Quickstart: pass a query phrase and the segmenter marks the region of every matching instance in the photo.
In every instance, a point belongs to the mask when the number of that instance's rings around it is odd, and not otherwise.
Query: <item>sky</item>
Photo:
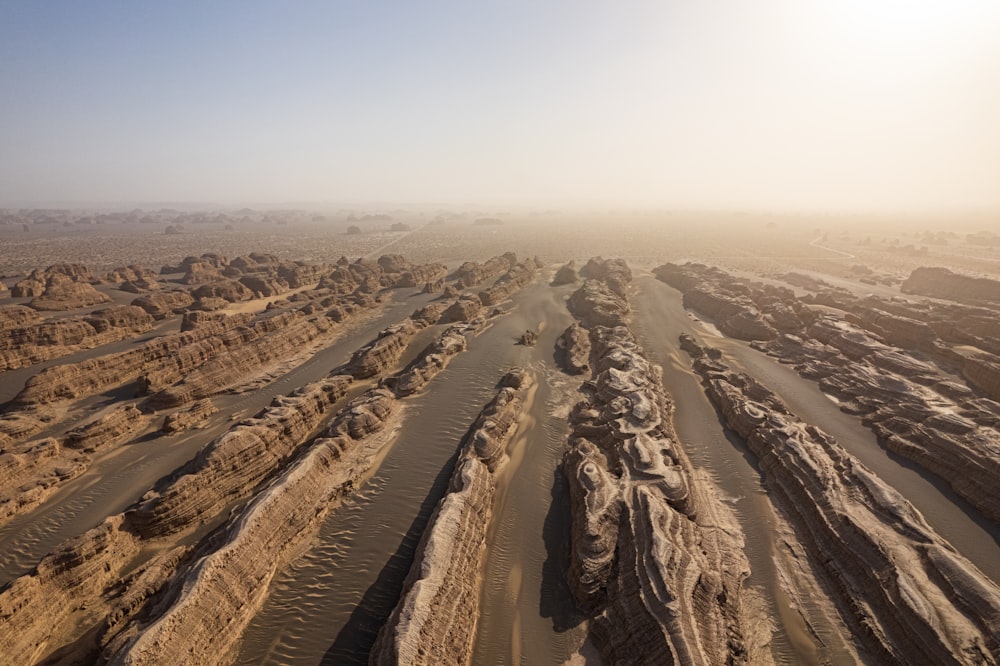
[[[639,208],[840,212],[1000,211],[1000,3],[995,0],[454,0],[357,0],[302,2],[145,2],[0,0],[0,207],[52,204],[179,202],[238,204],[300,202]]]

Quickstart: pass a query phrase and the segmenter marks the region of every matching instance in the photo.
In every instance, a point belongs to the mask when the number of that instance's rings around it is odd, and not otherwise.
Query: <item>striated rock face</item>
[[[838,604],[844,620],[877,661],[891,663],[995,663],[1000,656],[996,622],[1000,614],[1000,589],[929,527],[913,506],[820,430],[797,419],[771,391],[748,376],[731,371],[716,353],[711,355],[688,337],[683,345],[694,357],[694,368],[703,378],[707,394],[719,409],[729,427],[738,433],[757,457],[774,501],[790,520]]]
[[[481,313],[483,307],[482,302],[478,296],[468,294],[460,297],[441,314],[440,323],[447,323],[465,321],[469,321],[473,318]]]
[[[4,332],[14,329],[20,328],[41,321],[41,317],[36,310],[27,307],[22,305],[4,305],[0,307],[0,332]]]
[[[226,339],[226,352],[208,360],[184,376],[183,380],[164,389],[149,398],[148,405],[156,409],[172,407],[215,395],[225,389],[233,386],[260,372],[270,364],[299,352],[331,330],[334,325],[331,320],[322,315],[307,316],[295,310],[260,319],[252,326],[238,329]],[[166,380],[152,380],[159,384],[168,383],[174,377],[170,375]]]
[[[361,478],[378,449],[388,441],[387,425],[394,412],[392,393],[375,389],[352,401],[330,425],[329,436],[314,441],[305,454],[252,502],[220,535],[220,543],[198,561],[182,579],[174,580],[176,599],[133,640],[126,643],[110,660],[112,664],[148,664],[181,663],[193,659],[201,663],[227,661],[247,624],[265,599],[269,582],[334,502]]]
[[[137,283],[155,283],[157,276],[156,272],[152,270],[136,264],[132,264],[127,266],[117,268],[108,273],[105,278],[107,282],[116,283],[130,282]]]
[[[126,434],[133,432],[143,425],[145,419],[142,412],[132,404],[113,411],[99,418],[81,426],[69,432],[64,446],[91,451],[96,450]]]
[[[258,298],[274,296],[288,291],[290,287],[283,279],[257,275],[244,275],[239,278],[239,282],[253,293],[254,297]]]
[[[32,298],[41,296],[45,290],[45,283],[39,280],[30,278],[26,278],[17,282],[11,287],[10,292],[11,296],[17,298]]]
[[[27,381],[25,387],[14,400],[20,406],[28,406],[90,395],[105,389],[138,379],[142,374],[169,369],[179,379],[181,374],[197,366],[225,347],[219,335],[251,321],[251,315],[236,315],[195,330],[156,338],[123,352],[106,355],[84,361],[47,368]]]
[[[241,301],[251,300],[254,296],[253,292],[244,285],[235,280],[223,280],[209,284],[205,284],[192,290],[191,294],[195,299],[204,300],[212,298],[220,298],[230,303],[243,302]]]
[[[370,664],[470,664],[479,614],[480,580],[496,485],[493,474],[505,458],[507,445],[513,434],[530,382],[524,370],[516,369],[505,377],[497,394],[481,411],[464,442],[446,495],[437,506],[419,545],[399,602],[379,634],[369,660]]]
[[[108,296],[96,290],[93,286],[86,282],[76,282],[72,277],[56,272],[47,278],[44,291],[29,302],[28,306],[38,310],[50,310],[54,311],[80,308],[104,303],[112,300]]]
[[[515,253],[509,252],[503,255],[492,258],[482,264],[474,262],[465,262],[451,275],[460,285],[461,289],[471,288],[504,273],[518,263]]]
[[[200,261],[196,261],[185,264],[186,273],[181,280],[181,284],[190,285],[222,281],[225,279],[221,272],[216,262]]]
[[[109,518],[96,527],[68,542],[42,560],[32,572],[17,579],[0,592],[0,648],[5,662],[12,664],[31,664],[40,662],[57,646],[77,639],[83,631],[66,631],[69,619],[88,611],[80,607],[80,599],[97,599],[116,582],[122,567],[140,552],[140,541],[125,527],[125,518],[121,514]],[[99,613],[101,608],[91,607],[89,613]],[[102,601],[94,606],[104,606]]]
[[[129,306],[114,306],[80,317],[53,319],[25,326],[8,328],[0,342],[0,370],[16,369],[66,355],[81,349],[91,348],[130,337],[151,330],[153,323],[152,318],[140,308]]]
[[[194,302],[194,298],[186,291],[166,291],[142,296],[133,300],[131,304],[143,309],[157,320],[161,320],[172,314],[180,313]]]
[[[575,260],[571,260],[559,268],[556,273],[552,282],[552,286],[560,286],[577,282],[579,278],[577,272]]]
[[[86,471],[87,463],[82,457],[66,451],[56,438],[47,438],[42,440],[28,443],[11,451],[0,452],[0,522],[39,503],[61,483],[76,477]]]
[[[955,491],[993,520],[1000,521],[1000,494],[995,481],[1000,475],[1000,422],[995,414],[969,390],[955,384],[935,367],[882,343],[858,327],[827,316],[808,329],[805,340],[794,336],[784,336],[764,347],[767,352],[796,367],[802,375],[817,381],[822,389],[841,400],[841,410],[863,416],[862,422],[875,432],[882,446],[913,461],[947,481]]]
[[[398,363],[409,342],[421,328],[410,318],[382,330],[376,339],[364,347],[356,351],[347,365],[347,371],[357,379],[371,377],[383,372]]]
[[[185,409],[173,413],[166,416],[163,423],[162,431],[167,434],[173,434],[196,427],[205,421],[210,416],[219,410],[210,399],[206,398],[193,403]]]
[[[308,433],[317,427],[329,408],[345,394],[352,380],[349,376],[335,376],[307,385],[288,396],[277,396],[270,406],[255,418],[244,421],[214,440],[191,461],[182,468],[180,475],[163,488],[147,493],[135,510],[134,521],[137,531],[145,538],[159,537],[178,532],[191,526],[233,501],[245,496],[295,450]]]
[[[587,325],[616,326],[624,325],[627,316],[630,311],[627,301],[616,294],[602,281],[587,279],[582,287],[573,293],[568,303],[570,309],[576,317],[584,321]]]
[[[604,326],[605,321],[623,322],[629,306],[625,300],[630,275],[625,265],[597,258],[580,272],[592,276],[570,299],[570,305],[590,331],[594,350],[594,380],[583,385],[589,399],[577,405],[571,415],[573,434],[562,467],[569,482],[573,515],[573,546],[568,577],[579,606],[592,618],[591,633],[607,663],[693,664],[769,662],[770,630],[757,615],[758,601],[742,586],[750,568],[742,551],[743,537],[733,514],[707,489],[711,482],[694,471],[672,429],[670,403],[664,393],[658,369],[648,362],[627,325]]]
[[[457,325],[448,328],[443,332],[422,352],[420,356],[403,371],[395,380],[392,387],[396,395],[402,397],[410,395],[419,391],[432,379],[444,369],[453,357],[466,349],[467,341],[463,334],[464,326]]]
[[[589,361],[591,349],[589,333],[578,324],[574,322],[560,336],[557,340],[557,348],[561,364],[565,370],[571,374],[584,374],[590,371]]]
[[[903,293],[915,294],[972,303],[979,302],[1000,303],[1000,281],[986,278],[978,278],[955,273],[945,268],[921,267],[914,270],[908,279],[903,282],[900,288]]]
[[[439,291],[443,286],[443,281],[447,274],[447,267],[439,263],[430,263],[422,265],[413,266],[402,273],[396,284],[397,287],[409,288],[413,288],[429,284],[442,285],[432,291]]]
[[[494,306],[503,302],[514,293],[530,282],[534,280],[539,269],[542,265],[539,259],[528,259],[523,262],[513,266],[490,287],[479,293],[479,298],[484,306]]]
[[[763,300],[761,295],[754,294],[744,281],[740,281],[717,269],[698,264],[677,265],[667,263],[653,270],[657,278],[683,292],[684,305],[710,318],[722,332],[729,336],[748,341],[773,339],[776,335],[775,329],[758,307],[755,298]],[[772,320],[784,330],[795,330],[795,313],[781,302],[785,299],[794,299],[794,294],[790,290],[767,286],[773,293],[767,302],[774,306]]]

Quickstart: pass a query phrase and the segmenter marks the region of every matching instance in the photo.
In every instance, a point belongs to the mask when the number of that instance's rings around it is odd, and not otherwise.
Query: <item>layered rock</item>
[[[132,404],[116,409],[96,419],[74,429],[68,433],[65,442],[65,446],[86,451],[94,451],[111,443],[125,435],[133,432],[140,428],[147,420],[139,409]]]
[[[407,347],[410,341],[421,328],[414,320],[408,318],[399,323],[388,327],[379,333],[376,339],[364,347],[356,351],[347,365],[347,371],[356,378],[360,379],[374,376],[396,365]]]
[[[376,451],[390,438],[387,426],[394,415],[391,393],[372,390],[351,403],[329,429],[332,436],[316,440],[299,460],[256,498],[220,536],[219,543],[181,579],[174,582],[178,597],[148,626],[140,628],[141,633],[110,658],[111,664],[159,664],[198,660],[227,661],[249,621],[266,598],[269,583],[338,497],[350,490],[365,473]]]
[[[248,323],[253,319],[250,315],[235,315],[215,321],[212,325],[181,333],[168,335],[153,339],[126,351],[102,356],[84,361],[47,368],[27,381],[25,387],[15,399],[16,404],[24,406],[76,398],[88,395],[138,379],[144,374],[170,368],[178,377],[225,348],[221,335]]]
[[[134,521],[137,531],[145,538],[161,537],[186,529],[230,503],[245,496],[287,459],[306,436],[317,427],[329,408],[345,394],[352,381],[349,376],[337,375],[307,385],[287,396],[278,396],[259,416],[244,421],[211,442],[195,458],[180,469],[179,475],[165,486],[146,494],[135,510]]]
[[[403,272],[396,284],[397,287],[407,288],[410,287],[420,287],[429,284],[441,284],[443,287],[443,281],[447,274],[447,267],[439,263],[429,263],[424,265],[413,266]],[[440,287],[434,290],[439,291]]]
[[[153,319],[140,308],[129,306],[114,306],[80,317],[47,320],[26,326],[8,329],[0,340],[0,370],[16,369],[67,355],[81,349],[91,348],[131,337],[149,331],[153,325]]]
[[[401,397],[411,395],[419,391],[432,379],[444,369],[453,357],[466,349],[467,341],[463,333],[465,327],[457,325],[448,328],[439,335],[394,381],[392,387],[397,396]]]
[[[845,451],[831,436],[793,416],[774,393],[749,376],[731,371],[718,353],[710,354],[687,336],[682,344],[694,357],[694,368],[702,376],[708,395],[717,406],[727,425],[743,438],[765,472],[763,477],[779,509],[789,518],[838,604],[843,619],[876,660],[891,663],[995,663],[1000,657],[997,623],[1000,613],[1000,589],[931,529],[913,505]]]
[[[103,600],[105,593],[118,582],[122,568],[140,553],[141,542],[127,527],[125,517],[120,514],[106,519],[101,524],[78,537],[67,542],[54,552],[42,559],[32,572],[15,580],[0,592],[0,648],[5,662],[13,664],[41,663],[58,645],[74,642],[83,636],[84,630],[70,627],[83,615],[90,618],[89,624],[96,623],[106,605]],[[80,604],[82,599],[93,600],[89,607]]]
[[[754,299],[754,295],[744,282],[735,279],[721,271],[698,264],[677,265],[667,263],[653,270],[657,278],[683,292],[683,304],[710,318],[722,332],[729,336],[748,341],[773,339],[776,335],[774,328],[765,318]],[[789,311],[780,308],[777,315],[783,328],[789,328]],[[775,300],[780,303],[782,299],[794,298],[794,293],[770,286],[778,295]]]
[[[10,330],[24,327],[41,321],[41,317],[36,310],[27,307],[22,305],[4,305],[0,307],[0,332],[5,332]]]
[[[471,294],[467,294],[461,296],[442,313],[440,321],[443,323],[447,323],[463,321],[468,321],[480,314],[483,307],[482,302],[479,297]]]
[[[47,278],[44,291],[29,302],[28,306],[38,310],[45,310],[54,311],[74,309],[105,303],[111,300],[109,296],[98,291],[90,283],[74,281],[72,277],[59,273],[54,273]]]
[[[625,300],[630,274],[626,266],[597,258],[584,267],[589,278],[569,302],[591,332],[596,366],[594,379],[583,387],[589,398],[575,407],[571,416],[574,431],[562,467],[569,481],[573,519],[573,545],[568,580],[580,607],[592,618],[591,633],[605,660],[611,663],[651,663],[718,664],[768,661],[769,630],[756,615],[758,602],[743,585],[749,570],[737,521],[708,488],[712,482],[692,469],[671,425],[672,406],[663,392],[658,369],[648,362],[627,325],[604,326],[604,321],[623,322],[629,308]]]
[[[480,580],[496,485],[494,473],[506,458],[506,449],[513,434],[530,382],[523,370],[517,369],[506,375],[496,396],[483,408],[464,441],[445,496],[438,504],[418,547],[399,602],[380,631],[369,660],[371,664],[470,664],[479,611]]]
[[[803,376],[817,381],[822,389],[840,400],[842,410],[863,416],[862,422],[875,432],[882,446],[913,461],[947,481],[956,492],[995,521],[1000,521],[1000,496],[994,480],[1000,475],[1000,410],[976,397],[971,391],[955,384],[935,367],[882,343],[860,328],[828,316],[808,329],[805,339],[786,335],[761,348],[785,362],[792,363]]]
[[[197,427],[204,422],[213,414],[219,411],[210,398],[206,398],[196,401],[186,408],[170,414],[165,417],[161,430],[167,434],[173,434]]]
[[[4,522],[9,518],[38,504],[54,491],[58,485],[82,474],[87,468],[87,459],[81,453],[64,448],[61,442],[54,438],[47,438],[39,441],[29,442],[14,450],[6,450],[0,454],[0,522]]]
[[[223,280],[200,286],[192,290],[191,294],[195,299],[202,300],[213,298],[219,298],[229,303],[235,303],[250,300],[254,297],[254,293],[243,284],[235,280],[229,280],[223,279]]]
[[[330,332],[335,325],[323,315],[306,316],[294,311],[279,314],[255,322],[254,326],[238,329],[240,337],[237,341],[232,335],[227,339],[226,352],[208,360],[192,371],[185,374],[181,381],[158,392],[149,398],[148,405],[156,409],[173,407],[214,395],[264,371],[271,364],[301,352]],[[171,371],[166,379],[147,373],[147,378],[152,385],[168,384],[174,377]]]
[[[505,301],[514,293],[535,279],[538,270],[542,265],[539,259],[528,259],[523,262],[514,265],[492,285],[479,293],[479,298],[484,306],[495,306]]]
[[[509,252],[503,255],[494,257],[481,264],[474,262],[464,262],[452,275],[460,289],[467,289],[478,285],[505,273],[517,263],[516,254]]]
[[[143,309],[157,320],[161,320],[173,314],[179,314],[194,303],[194,298],[186,291],[172,290],[142,296],[133,300],[131,304]]]

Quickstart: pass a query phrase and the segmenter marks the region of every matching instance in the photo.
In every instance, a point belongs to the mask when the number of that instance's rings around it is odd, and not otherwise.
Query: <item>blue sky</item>
[[[2,0],[0,15],[0,206],[55,202],[366,202],[447,204],[731,208],[809,210],[1000,209],[1000,11],[992,0],[950,0],[946,2],[765,0],[577,2],[28,2]]]

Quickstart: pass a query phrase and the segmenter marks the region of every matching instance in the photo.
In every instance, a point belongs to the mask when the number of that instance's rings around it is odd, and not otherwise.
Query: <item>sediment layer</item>
[[[658,368],[647,360],[627,325],[627,290],[632,274],[623,262],[595,259],[580,272],[589,278],[570,300],[570,306],[591,334],[595,366],[593,379],[583,385],[588,399],[576,405],[570,418],[574,429],[562,467],[570,485],[574,537],[568,580],[581,609],[591,617],[591,634],[608,663],[691,664],[755,663],[768,662],[770,633],[753,594],[743,586],[750,569],[743,551],[743,537],[735,518],[712,492],[710,480],[693,470],[672,427],[672,405],[664,393]]]
[[[505,459],[507,444],[513,435],[530,381],[523,370],[516,369],[506,374],[496,395],[482,410],[465,438],[446,495],[438,504],[419,545],[399,602],[379,634],[369,660],[370,664],[470,664],[479,614],[481,573],[496,486],[495,473]]]
[[[843,619],[873,660],[891,663],[949,663],[972,664],[996,663],[1000,655],[1000,589],[937,534],[908,501],[850,455],[829,435],[795,417],[773,392],[749,376],[730,370],[717,350],[699,346],[691,337],[682,335],[682,345],[693,356],[695,369],[702,378],[708,395],[717,406],[727,425],[742,437],[759,462],[777,507],[788,517],[837,602]]]

